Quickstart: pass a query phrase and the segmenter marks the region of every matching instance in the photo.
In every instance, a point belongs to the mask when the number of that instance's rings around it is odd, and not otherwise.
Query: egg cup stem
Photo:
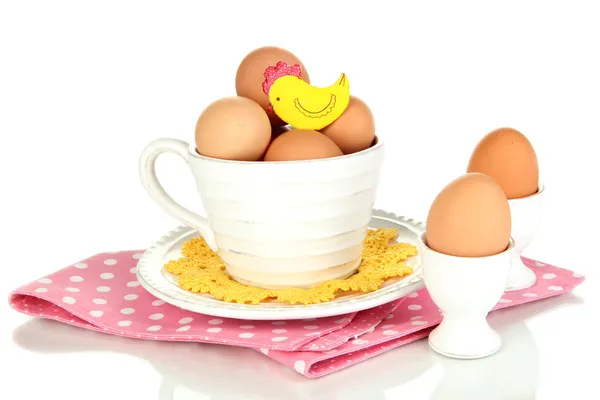
[[[536,274],[524,264],[520,256],[534,238],[538,226],[540,221],[543,207],[544,185],[540,184],[536,194],[523,198],[509,200],[509,204],[511,212],[512,224],[511,236],[515,239],[515,249],[511,261],[511,268],[505,289],[505,291],[513,291],[525,289],[534,285],[536,281]]]
[[[515,291],[525,289],[531,287],[536,281],[536,276],[534,272],[524,264],[521,258],[520,254],[515,254],[512,258],[511,263],[511,267],[505,291]]]
[[[491,328],[486,319],[487,313],[482,314],[460,313],[454,313],[448,314],[444,313],[444,318],[438,327],[431,332],[428,339],[430,347],[435,351],[447,357],[463,359],[472,359],[485,357],[495,353],[501,348],[501,339],[498,333]]]

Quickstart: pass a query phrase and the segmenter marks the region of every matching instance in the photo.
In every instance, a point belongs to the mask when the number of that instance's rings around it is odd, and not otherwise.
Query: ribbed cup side
[[[324,281],[348,276],[354,272],[360,263],[364,240],[370,219],[379,181],[379,169],[382,158],[380,152],[373,152],[359,161],[352,157],[303,163],[282,164],[258,163],[248,165],[222,163],[202,160],[192,160],[192,166],[200,195],[218,246],[220,255],[233,278],[256,286],[271,288],[314,286]]]

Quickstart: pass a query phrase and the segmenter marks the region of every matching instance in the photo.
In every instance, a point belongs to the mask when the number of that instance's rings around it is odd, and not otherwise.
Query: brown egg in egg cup
[[[521,261],[521,253],[529,244],[533,238],[541,217],[544,186],[540,183],[538,159],[533,145],[525,135],[516,129],[507,127],[503,127],[490,132],[482,138],[473,151],[466,172],[476,172],[485,174],[493,178],[502,188],[508,200],[511,216],[511,234],[515,241],[515,250],[510,275],[506,287],[507,291],[521,290],[532,286],[536,280],[535,274]]]

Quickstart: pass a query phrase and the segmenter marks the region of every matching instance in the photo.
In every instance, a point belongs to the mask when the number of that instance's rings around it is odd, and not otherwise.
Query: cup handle
[[[217,252],[217,247],[214,234],[207,219],[191,211],[177,203],[165,190],[158,180],[155,170],[155,164],[158,156],[164,153],[170,152],[178,155],[189,165],[189,144],[184,141],[175,139],[161,138],[149,143],[143,151],[139,159],[139,172],[140,178],[144,187],[152,199],[165,211],[170,215],[183,223],[196,229],[201,233],[207,244],[213,251]]]

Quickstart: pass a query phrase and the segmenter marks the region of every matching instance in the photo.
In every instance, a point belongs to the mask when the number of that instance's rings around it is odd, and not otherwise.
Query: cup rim
[[[283,165],[281,164],[290,165],[294,165],[312,163],[323,163],[340,161],[356,157],[360,157],[375,151],[383,147],[384,145],[384,141],[376,135],[374,139],[374,144],[368,148],[361,151],[349,154],[345,154],[341,156],[319,159],[300,160],[280,161],[246,161],[222,159],[205,156],[198,153],[196,149],[195,143],[190,143],[188,149],[190,156],[199,159],[216,163],[239,165]]]
[[[542,183],[539,183],[538,186],[538,190],[534,193],[530,195],[523,197],[511,199],[508,199],[509,202],[515,202],[521,200],[525,200],[529,199],[542,195],[544,191],[545,187],[546,186]]]
[[[477,257],[466,257],[450,255],[445,253],[438,252],[427,245],[424,239],[427,232],[423,231],[418,237],[419,244],[431,252],[439,255],[455,259],[478,259],[482,260],[491,259],[502,256],[506,253],[512,250],[515,246],[515,242],[512,236],[510,236],[509,243],[506,249],[499,253],[487,256]]]

